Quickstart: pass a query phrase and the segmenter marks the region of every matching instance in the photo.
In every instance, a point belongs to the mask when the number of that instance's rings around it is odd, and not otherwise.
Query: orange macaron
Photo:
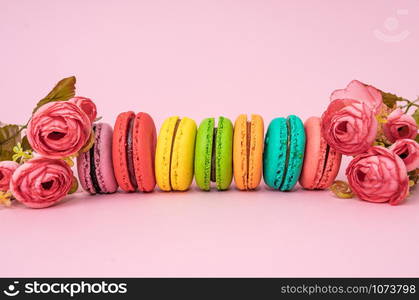
[[[248,120],[247,115],[243,114],[236,119],[234,128],[233,141],[233,170],[236,187],[240,190],[252,190],[258,187],[260,183],[262,175],[263,161],[264,133],[264,125],[262,117],[259,115],[252,114],[250,120]]]

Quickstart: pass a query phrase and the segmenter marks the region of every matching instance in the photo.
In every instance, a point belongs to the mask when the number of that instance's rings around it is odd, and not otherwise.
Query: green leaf
[[[22,138],[21,144],[23,151],[32,150],[33,152],[33,149],[30,144],[26,135]]]
[[[386,106],[390,108],[394,108],[396,105],[398,100],[399,101],[404,101],[404,99],[395,95],[390,93],[382,92],[382,96],[383,102]]]
[[[72,186],[69,192],[68,193],[68,194],[72,194],[76,192],[78,189],[78,181],[76,177],[74,175],[73,178]]]
[[[13,155],[15,154],[13,151],[13,147],[18,143],[21,141],[21,137],[19,133],[20,127],[17,125],[5,125],[7,126],[0,127],[0,161],[8,160],[12,160]]]
[[[419,179],[419,168],[418,168],[414,170],[413,170],[409,172],[408,171],[409,180],[413,182],[413,185],[416,185],[418,183]]]
[[[419,128],[419,107],[413,114],[412,116],[415,120]]]
[[[58,82],[56,85],[47,96],[38,102],[33,112],[34,113],[42,106],[48,103],[58,101],[64,101],[68,100],[73,97],[74,97],[75,93],[75,86],[76,80],[75,75],[71,77],[65,78]]]

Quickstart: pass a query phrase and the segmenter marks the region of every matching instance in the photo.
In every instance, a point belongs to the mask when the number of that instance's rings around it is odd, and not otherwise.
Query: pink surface
[[[2,251],[7,259],[3,259],[0,274],[4,276],[419,276],[419,271],[417,231],[419,202],[416,198],[402,206],[394,207],[387,204],[377,204],[332,198],[328,192],[297,191],[292,194],[262,190],[254,192],[229,191],[225,192],[204,192],[198,191],[143,194],[122,194],[103,196],[90,196],[80,194],[53,208],[36,211],[20,207],[1,211],[2,224],[6,224],[1,233]]]
[[[419,2],[415,0],[327,1],[146,1],[2,1],[0,12],[0,30],[2,45],[0,84],[3,105],[1,121],[24,123],[37,100],[45,96],[59,79],[76,74],[78,95],[91,97],[98,106],[98,115],[112,125],[118,113],[129,110],[149,112],[159,128],[166,117],[176,114],[193,118],[198,122],[204,118],[222,114],[233,120],[241,113],[257,113],[263,116],[266,124],[275,117],[297,114],[304,120],[313,115],[321,115],[333,90],[343,88],[354,78],[411,99],[418,95]],[[0,209],[2,252],[7,254],[0,267],[0,276],[270,276],[419,276],[419,241],[417,237],[419,202],[417,192],[403,205],[396,207],[333,198],[328,192],[297,191],[293,193],[276,193],[263,188],[257,192],[204,193],[196,191],[185,193],[122,194],[91,197],[83,193],[71,197],[61,205],[46,210],[32,210],[17,206],[12,209]]]

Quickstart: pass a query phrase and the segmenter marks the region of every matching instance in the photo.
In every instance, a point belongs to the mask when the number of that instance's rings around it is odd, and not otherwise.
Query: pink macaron
[[[88,151],[79,155],[77,159],[77,167],[80,183],[83,189],[91,194],[101,194],[114,193],[118,189],[118,185],[114,175],[114,171],[112,161],[112,141],[113,131],[111,126],[106,123],[97,123],[92,126],[95,134],[95,139],[93,147]]]
[[[326,189],[333,183],[339,171],[341,163],[341,154],[337,152],[330,147],[322,136],[321,131],[321,119],[317,117],[312,117],[305,121],[304,125],[306,133],[306,148],[302,171],[299,182],[302,187],[306,189]]]

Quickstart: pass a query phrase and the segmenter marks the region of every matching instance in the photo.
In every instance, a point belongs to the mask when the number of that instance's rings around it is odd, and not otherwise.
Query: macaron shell
[[[184,191],[188,189],[192,182],[194,173],[194,157],[195,143],[197,128],[194,120],[187,118],[182,118],[182,119],[178,126],[173,144],[172,156],[170,170],[170,181],[173,190],[180,191]]]
[[[180,118],[177,116],[173,116],[165,120],[160,130],[157,142],[156,152],[155,159],[155,170],[156,180],[157,184],[161,190],[166,191],[171,191],[170,175],[171,155],[172,151],[173,137],[177,121]]]
[[[317,187],[319,189],[325,189],[331,186],[335,180],[340,168],[342,155],[334,150],[330,148],[325,168],[323,172],[323,175]]]
[[[274,189],[279,189],[283,181],[283,178],[285,174],[285,168],[287,155],[288,141],[288,135],[287,122],[285,118],[275,118],[270,123],[266,135],[264,153],[263,158],[264,162],[264,166],[263,170],[265,183],[270,187]]]
[[[115,178],[112,160],[112,146],[113,132],[112,128],[109,124],[105,123],[98,123],[94,125],[95,127],[95,133],[94,154],[94,160],[97,181],[99,185],[100,189],[102,193],[113,193],[117,191],[118,185]]]
[[[315,189],[319,188],[319,186],[321,183],[324,174],[325,166],[327,163],[328,150],[329,148],[327,143],[323,138],[320,131],[320,126],[319,128],[318,126],[320,143],[319,152],[317,155],[318,159],[317,160],[317,164],[316,171],[314,179],[314,183],[313,188]],[[306,149],[306,153],[307,155],[307,151]]]
[[[306,133],[306,149],[302,171],[299,182],[302,187],[306,189],[324,189],[329,187],[335,179],[339,170],[341,162],[341,154],[330,148],[324,139],[321,134],[321,119],[317,117],[308,118],[304,124]],[[327,162],[326,160],[326,155],[327,153]]]
[[[87,152],[81,153],[77,158],[77,170],[80,184],[83,189],[84,190],[89,193],[93,195],[96,194],[90,175],[90,154],[88,150]]]
[[[136,115],[134,122],[133,135],[133,155],[135,175],[138,186],[138,190],[145,192],[152,192],[156,184],[155,177],[155,172],[154,168],[156,144],[156,130],[154,122],[150,115],[143,112],[141,112]]]
[[[229,119],[224,117],[220,117],[218,121],[216,141],[216,161],[215,159],[216,167],[216,185],[218,190],[224,190],[228,189],[231,183],[233,174],[232,156],[233,142],[233,127],[232,123]],[[211,163],[210,166],[211,169]]]
[[[116,120],[114,128],[112,150],[113,165],[116,179],[121,189],[127,192],[131,192],[135,191],[135,187],[132,184],[129,175],[127,157],[126,153],[127,149],[127,132],[128,134],[130,120],[135,117],[134,112],[130,111],[119,114]]]
[[[316,117],[311,117],[306,120],[304,125],[306,134],[306,151],[304,159],[303,167],[299,182],[302,187],[306,189],[316,189],[322,177],[325,161],[327,148],[327,144],[321,137],[320,118]]]
[[[248,186],[248,170],[247,163],[248,165],[247,150],[247,116],[244,114],[238,116],[236,120],[234,125],[233,144],[233,166],[234,180],[237,188],[241,190],[247,190]]]
[[[210,190],[211,176],[211,171],[212,149],[214,129],[214,118],[207,118],[202,121],[198,129],[196,138],[195,153],[195,163],[194,167],[195,173],[195,181],[198,187],[203,190]]]
[[[262,117],[258,115],[251,115],[251,129],[250,146],[248,173],[248,178],[247,189],[255,189],[260,183],[262,175],[263,156],[264,138],[264,126]]]
[[[305,133],[304,126],[300,118],[291,114],[288,118],[290,137],[289,151],[288,164],[284,181],[281,187],[281,191],[290,191],[294,187],[298,180],[300,176],[304,157],[305,147]]]

